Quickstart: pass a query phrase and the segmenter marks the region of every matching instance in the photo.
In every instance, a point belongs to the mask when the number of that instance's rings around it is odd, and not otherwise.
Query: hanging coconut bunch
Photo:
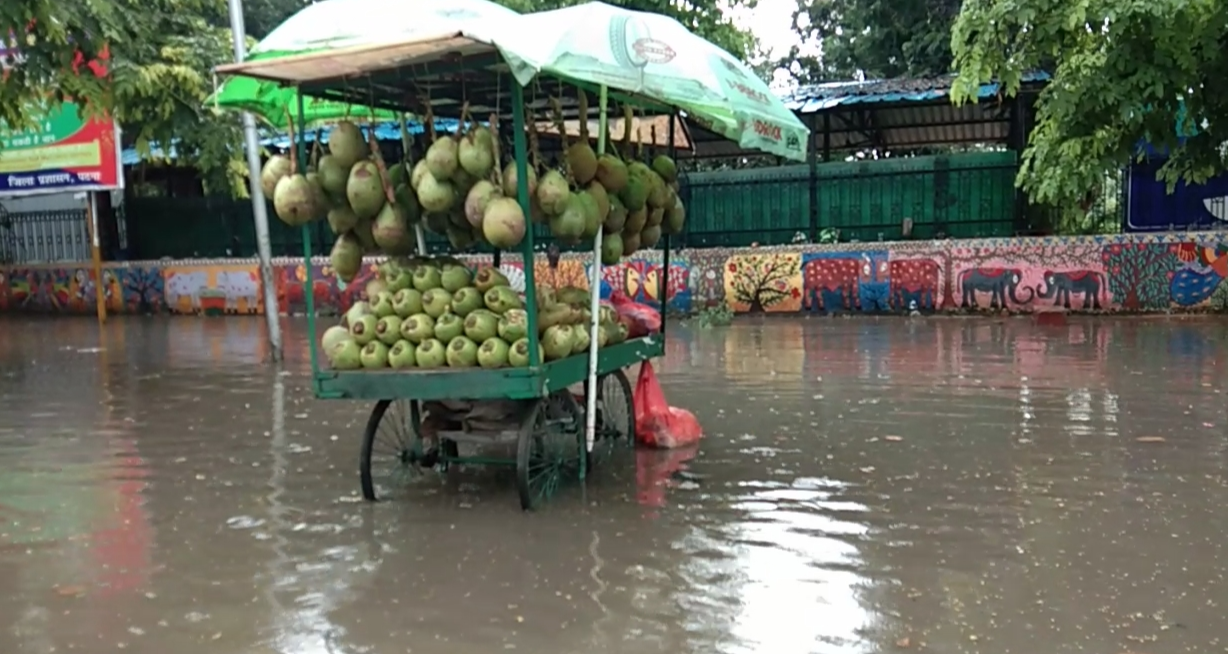
[[[322,195],[329,207],[327,217],[330,227],[338,236],[330,255],[331,266],[339,279],[347,283],[355,278],[361,268],[363,255],[381,252],[391,256],[407,255],[413,251],[415,243],[413,227],[420,219],[421,209],[414,193],[410,190],[405,161],[390,167],[386,165],[375,137],[375,125],[373,116],[365,138],[357,125],[347,119],[336,125],[330,135],[330,153],[318,159],[315,172]]]
[[[265,197],[271,199],[274,195],[277,183],[283,178],[291,174],[293,167],[290,157],[279,154],[271,156],[264,165],[261,172],[261,187]]]
[[[494,175],[493,182],[483,177],[477,184],[485,185],[485,189],[478,194],[477,203],[482,204],[480,224],[483,238],[494,247],[503,250],[510,250],[519,246],[525,235],[527,228],[527,220],[517,198],[515,176],[515,161],[511,166],[513,181],[510,194],[505,192],[508,187],[507,180],[497,164],[500,160],[498,133],[484,131],[489,143],[489,159],[482,160],[489,163],[490,172]],[[489,123],[493,129],[498,127],[498,115],[491,114]],[[530,174],[529,179],[531,188],[536,178]],[[472,197],[476,194],[472,188],[468,197]]]
[[[636,129],[633,160],[626,167],[626,183],[617,196],[620,206],[611,209],[612,218],[607,223],[607,233],[617,232],[621,240],[622,256],[626,257],[641,249],[650,249],[657,245],[663,233],[676,234],[682,230],[685,220],[685,210],[677,193],[677,170],[675,162],[667,156],[659,155],[652,158],[650,166],[646,161],[643,144]],[[634,111],[628,106],[624,111],[623,152],[629,156],[632,150],[631,133],[635,120]],[[656,144],[656,125],[650,128],[651,141]],[[603,259],[612,260],[612,253],[603,248]]]
[[[385,254],[392,256],[402,256],[412,253],[415,245],[412,226],[420,220],[420,208],[415,198],[406,185],[394,186],[394,179],[384,161],[375,138],[374,117],[368,129],[369,144],[372,160],[357,162],[351,172],[350,184],[354,184],[355,176],[361,171],[368,171],[374,166],[374,180],[377,185],[373,197],[362,197],[369,204],[378,203],[379,207],[371,220],[371,236],[376,246]],[[358,213],[353,197],[350,205]],[[347,197],[350,188],[347,184]]]
[[[296,157],[276,157],[270,159],[262,170],[261,178],[262,190],[266,190],[271,185],[273,189],[271,196],[273,201],[275,212],[282,221],[293,227],[300,227],[323,217],[328,210],[328,204],[316,173],[299,171]],[[288,167],[283,163],[288,158]],[[293,130],[290,134],[293,143]]]
[[[600,227],[601,219],[596,200],[577,179],[572,164],[572,153],[581,167],[593,163],[591,170],[581,171],[595,175],[595,156],[588,162],[589,149],[568,145],[565,123],[561,102],[558,98],[552,98],[553,119],[560,138],[564,156],[562,161],[564,172],[551,169],[539,180],[537,198],[549,225],[550,233],[561,243],[567,245],[579,244],[587,235],[590,239]],[[583,92],[581,92],[581,139],[587,146],[587,107]]]
[[[410,184],[425,214],[424,223],[431,232],[446,236],[454,249],[461,250],[471,247],[476,241],[476,236],[464,216],[464,195],[476,180],[460,165],[460,141],[465,122],[466,105],[454,134],[438,134],[435,128],[433,111],[430,99],[426,98],[422,101],[425,106],[424,118],[429,145],[422,160],[413,167],[410,174]]]

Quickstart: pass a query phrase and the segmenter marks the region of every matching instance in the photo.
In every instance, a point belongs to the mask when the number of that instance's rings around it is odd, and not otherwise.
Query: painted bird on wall
[[[637,301],[647,301],[652,304],[660,304],[662,299],[660,290],[663,273],[663,267],[658,264],[651,264],[644,262],[630,262],[624,267],[623,276],[623,285],[627,296]],[[669,280],[669,287],[666,293],[666,298],[671,299],[678,297],[687,289],[686,269],[680,266],[671,265]]]
[[[1178,245],[1175,254],[1179,260],[1185,263],[1185,267],[1173,273],[1170,285],[1170,296],[1175,304],[1186,307],[1200,304],[1208,300],[1228,275],[1228,246],[1220,245],[1213,247],[1202,246],[1191,242]]]

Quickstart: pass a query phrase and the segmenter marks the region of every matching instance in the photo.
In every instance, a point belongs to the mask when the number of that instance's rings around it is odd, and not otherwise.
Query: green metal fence
[[[913,220],[912,238],[1009,236],[1028,230],[1030,217],[1018,207],[1015,190],[1016,158],[1012,151],[818,164],[812,174],[808,165],[745,170],[692,173],[684,178],[682,193],[688,209],[687,228],[674,242],[681,247],[745,246],[756,242],[764,245],[819,240],[825,229],[839,230],[841,240],[871,241],[900,239],[905,218]],[[127,234],[127,259],[253,256],[257,250],[250,201],[225,198],[128,198],[121,215]],[[301,231],[277,220],[269,207],[273,256],[299,256],[302,252]],[[327,253],[334,239],[325,221],[311,228],[313,252]],[[448,249],[447,240],[431,233],[427,244],[434,252]],[[535,226],[535,235],[543,248],[552,242],[544,226]]]
[[[132,259],[244,257],[255,256],[257,249],[251,200],[236,200],[228,198],[130,198],[125,203],[123,219],[127,229],[127,258]],[[302,231],[277,219],[271,203],[267,209],[269,217],[271,250],[273,256],[302,256]],[[336,239],[326,221],[319,221],[310,229],[312,252],[327,255]],[[426,239],[429,252],[438,253],[452,251],[445,237],[427,231]],[[546,226],[534,225],[535,240],[544,250],[553,240]]]
[[[686,177],[684,193],[689,221],[681,243],[688,247],[765,245],[817,239],[825,229],[839,230],[841,240],[871,241],[900,239],[905,218],[913,220],[912,238],[950,237],[955,238],[1010,236],[1025,228],[1018,218],[1014,181],[1018,169],[1013,151],[817,164],[813,176],[808,164],[773,168],[695,173]]]

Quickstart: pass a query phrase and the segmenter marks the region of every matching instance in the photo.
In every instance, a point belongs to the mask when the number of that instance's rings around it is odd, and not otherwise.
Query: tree
[[[114,114],[125,130],[125,141],[132,143],[142,158],[153,159],[156,149],[167,152],[173,148],[176,164],[199,169],[205,193],[246,196],[247,168],[243,155],[239,117],[206,107],[206,101],[214,86],[212,67],[234,60],[229,29],[213,27],[204,17],[189,15],[164,18],[161,37],[118,56],[113,70]]]
[[[822,48],[822,57],[803,56],[796,46],[787,58],[789,70],[802,83],[856,79],[861,75],[870,78],[918,77],[948,73],[951,69],[950,30],[960,7],[960,0],[917,0],[910,2],[891,2],[887,0],[802,0],[794,14],[794,28],[805,43],[820,43]]]
[[[232,59],[230,30],[212,26],[227,9],[220,0],[98,0],[79,6],[45,0],[22,0],[0,8],[0,26],[16,26],[17,50],[10,53],[6,81],[0,85],[0,121],[15,129],[28,128],[46,109],[72,97],[91,116],[109,114],[123,127],[125,143],[134,145],[148,159],[158,150],[175,152],[177,163],[199,168],[207,192],[246,192],[237,118],[207,109],[203,103],[213,88],[212,67]],[[101,60],[105,63],[106,76],[92,75],[81,63]]]
[[[1045,0],[966,0],[952,32],[952,48],[959,77],[951,93],[955,102],[974,101],[978,84],[1000,79],[1005,97],[1018,94],[1023,73],[1041,68],[1052,73],[1052,80],[1039,94],[1036,105],[1036,125],[1023,156],[1018,182],[1037,202],[1055,205],[1077,202],[1099,185],[1104,171],[1117,169],[1129,162],[1143,139],[1171,155],[1158,174],[1172,186],[1181,178],[1198,183],[1223,170],[1225,131],[1228,127],[1228,96],[1220,82],[1228,72],[1228,3],[1205,0],[1096,0],[1062,4]]]
[[[124,128],[124,140],[149,161],[173,150],[176,164],[198,168],[206,193],[245,196],[247,171],[243,155],[240,124],[236,114],[215,111],[203,105],[213,88],[212,68],[233,59],[227,5],[223,0],[92,0],[86,4],[38,0],[13,0],[0,4],[0,34],[11,28],[18,37],[19,54],[7,53],[6,78],[0,85],[0,121],[15,129],[30,128],[44,111],[48,100],[54,106],[70,97],[83,104],[91,115],[111,114]],[[636,9],[666,13],[739,57],[753,50],[754,37],[733,25],[714,0],[682,4],[661,0],[626,0],[618,3]],[[309,0],[248,0],[245,4],[245,25],[249,36],[260,38],[307,4]],[[501,0],[503,4],[520,11],[535,11],[573,4],[581,0]],[[78,73],[81,61],[95,61],[104,48],[109,54],[107,78]],[[754,0],[738,0],[739,6],[753,6]]]
[[[258,41],[262,39],[283,22],[303,8],[312,3],[311,0],[245,0],[243,4],[244,10],[244,26],[248,36]],[[223,22],[216,27],[229,27],[229,15],[224,13],[221,17]]]

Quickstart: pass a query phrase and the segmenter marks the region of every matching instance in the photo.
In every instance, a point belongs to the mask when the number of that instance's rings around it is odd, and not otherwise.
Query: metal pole
[[[586,423],[585,427],[586,441],[586,453],[592,451],[595,443],[595,432],[599,353],[600,296],[602,277],[602,242],[604,226],[600,226],[596,234],[593,245],[593,259],[590,282],[590,309],[591,315],[589,327],[590,340],[588,362],[589,366],[586,395]],[[597,154],[602,155],[606,150],[608,115],[608,89],[604,84],[600,86],[599,105],[599,128]],[[585,478],[587,471],[587,455],[580,460],[580,478]],[[588,115],[581,115],[580,119],[586,126],[589,119]]]
[[[413,167],[409,165],[411,161],[411,147],[412,145],[407,126],[407,118],[405,112],[401,112],[399,116],[399,125],[403,148],[402,161],[409,171]],[[419,255],[423,256],[427,256],[427,248],[425,240],[425,236],[421,219],[414,226]]]
[[[271,260],[271,248],[266,203],[260,180],[261,163],[254,116],[249,112],[243,112],[242,116],[251,191],[251,196],[257,241],[261,282],[263,287],[265,312],[271,356],[274,361],[281,361],[283,356],[278,304]],[[242,62],[246,56],[245,41],[246,35],[243,15],[242,0],[229,0],[229,13],[235,61]]]
[[[106,294],[105,281],[103,275],[100,242],[99,225],[96,192],[87,192],[87,224],[90,234],[93,269],[95,277],[95,289],[97,318],[100,327],[106,323]]]
[[[531,207],[528,189],[528,158],[526,136],[526,119],[522,86],[514,79],[511,84],[512,89],[514,151],[517,173],[517,199],[526,218],[531,217]],[[530,352],[529,365],[533,368],[539,367],[542,363],[537,326],[538,315],[536,301],[535,259],[533,229],[530,225],[521,244],[522,263],[525,276],[525,301],[529,315],[528,338]],[[528,115],[527,120],[534,120],[533,115]]]

